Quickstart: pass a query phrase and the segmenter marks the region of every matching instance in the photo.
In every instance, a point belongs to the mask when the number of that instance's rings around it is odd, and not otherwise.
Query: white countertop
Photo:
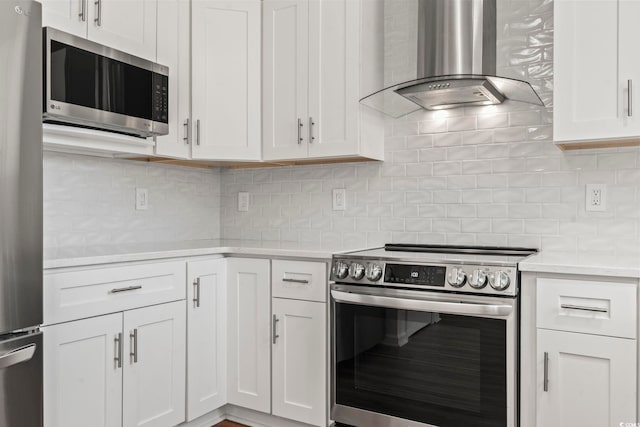
[[[221,254],[245,255],[267,257],[302,258],[328,260],[336,250],[322,248],[316,244],[238,240],[195,240],[197,241],[167,242],[97,246],[60,248],[53,248],[45,249],[44,258],[44,268],[48,269],[125,262],[150,260],[157,259]]]
[[[519,264],[519,270],[526,272],[537,272],[592,275],[616,277],[636,278],[640,278],[640,255],[632,256],[621,256],[609,255],[601,253],[579,252],[553,252],[544,250],[539,253],[529,257]]]
[[[358,250],[363,248],[353,248],[348,250],[324,248],[316,244],[239,240],[198,240],[194,241],[146,243],[45,249],[44,268],[49,269],[126,262],[208,255],[236,255],[283,258],[300,258],[324,260],[330,260],[333,253]],[[579,252],[557,252],[544,251],[529,257],[519,264],[520,270],[526,272],[537,272],[594,275],[617,277],[640,278],[640,256],[616,256],[599,253]]]

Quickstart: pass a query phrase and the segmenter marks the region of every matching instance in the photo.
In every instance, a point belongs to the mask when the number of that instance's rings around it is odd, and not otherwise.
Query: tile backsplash
[[[59,247],[163,241],[175,241],[219,238],[220,234],[220,170],[197,169],[94,157],[44,152],[44,247]],[[135,187],[148,188],[149,210],[135,211]]]
[[[328,249],[339,249],[380,245],[386,242],[445,243],[532,246],[550,250],[573,250],[612,251],[640,253],[640,148],[590,150],[563,152],[552,143],[551,109],[526,106],[502,106],[415,113],[400,120],[389,120],[386,125],[386,162],[232,170],[204,170],[53,153],[45,153],[45,243],[46,247],[217,238],[249,239],[305,243]],[[498,67],[501,74],[530,80],[547,106],[552,107],[553,56],[553,21],[551,0],[499,0],[504,6],[498,17]],[[585,211],[585,184],[607,183],[607,212]],[[148,211],[134,211],[134,187],[148,187],[150,206]],[[346,211],[332,211],[332,192],[334,188],[347,189]],[[250,212],[237,212],[237,192],[250,191]],[[403,29],[404,23],[384,22]],[[403,70],[393,69],[395,79]]]
[[[640,148],[591,150],[563,152],[552,142],[553,64],[553,3],[549,0],[499,0],[498,29],[498,69],[500,74],[530,81],[548,108],[506,105],[435,112],[418,112],[404,118],[386,122],[385,163],[372,163],[222,171],[221,236],[228,238],[305,242],[332,249],[372,246],[390,242],[502,245],[530,246],[552,250],[590,250],[640,253]],[[607,183],[607,212],[586,212],[585,207],[585,184]],[[332,211],[332,192],[333,188],[345,188],[347,192],[347,210]],[[250,212],[236,212],[237,191],[249,191],[251,196]],[[395,30],[409,26],[385,18],[385,24]],[[393,59],[393,46],[387,46],[386,60]],[[406,37],[394,33],[393,39],[406,43]],[[406,20],[411,14],[401,10],[398,16]],[[392,69],[393,76],[402,75],[402,69]]]

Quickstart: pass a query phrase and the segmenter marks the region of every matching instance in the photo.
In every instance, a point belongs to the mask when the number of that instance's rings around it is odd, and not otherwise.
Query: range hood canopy
[[[540,98],[528,82],[511,78],[496,76],[496,0],[418,0],[417,79],[393,85],[361,99],[361,103],[393,117],[397,118],[421,109],[436,110],[464,107],[500,104],[509,100],[539,105],[544,105]]]

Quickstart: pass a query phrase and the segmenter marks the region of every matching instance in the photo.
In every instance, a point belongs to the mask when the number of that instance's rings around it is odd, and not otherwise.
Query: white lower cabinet
[[[44,427],[118,427],[122,425],[122,370],[116,359],[120,354],[117,340],[121,336],[123,325],[122,313],[118,313],[56,325],[43,328],[44,334]]]
[[[227,258],[228,302],[228,354],[227,368],[228,376],[228,403],[266,413],[271,412],[271,375],[270,286],[270,260],[262,259]]]
[[[185,391],[186,317],[184,309],[184,301],[169,303],[124,312],[124,335],[123,423],[123,427],[160,427],[177,425],[185,420]]]
[[[188,279],[187,300],[187,318],[188,322],[187,343],[188,365],[187,390],[187,420],[191,421],[226,404],[227,396],[226,386],[227,316],[227,289],[225,260],[221,258],[209,260],[187,262]]]
[[[326,303],[277,298],[272,298],[273,319],[273,353],[272,414],[278,416],[318,426],[326,425]]]
[[[614,426],[636,422],[636,340],[550,330],[538,329],[537,335],[538,355],[538,374],[537,411],[537,427],[555,427],[572,426],[591,427]],[[545,377],[547,381],[547,386],[545,391]]]
[[[185,421],[185,321],[184,300],[123,312],[44,327],[45,360],[44,365],[44,427],[112,427],[125,426],[169,427]]]

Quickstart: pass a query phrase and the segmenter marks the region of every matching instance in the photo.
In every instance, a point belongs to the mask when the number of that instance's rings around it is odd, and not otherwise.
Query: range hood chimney
[[[544,105],[540,98],[528,82],[496,75],[496,0],[418,0],[417,79],[393,85],[361,99],[361,103],[396,118],[421,109],[434,110],[499,104],[510,101]]]

